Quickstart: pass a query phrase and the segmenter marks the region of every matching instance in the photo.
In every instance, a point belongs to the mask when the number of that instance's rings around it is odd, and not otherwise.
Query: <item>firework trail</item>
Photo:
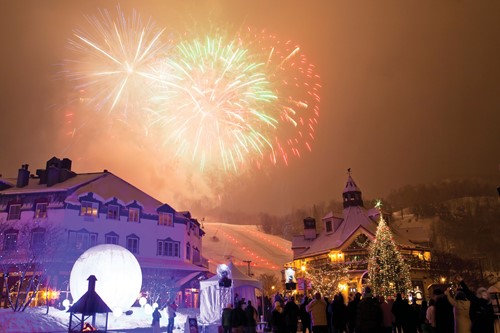
[[[273,83],[274,92],[278,97],[275,106],[279,111],[279,125],[272,140],[273,148],[269,153],[270,162],[276,164],[280,161],[287,165],[291,157],[300,157],[304,148],[310,152],[319,116],[320,90],[319,75],[315,73],[315,68],[313,64],[309,63],[305,55],[301,51],[299,46],[290,41],[282,41],[278,37],[263,30],[257,30],[248,28],[239,37],[241,43],[261,54],[266,58],[265,69],[269,81]]]

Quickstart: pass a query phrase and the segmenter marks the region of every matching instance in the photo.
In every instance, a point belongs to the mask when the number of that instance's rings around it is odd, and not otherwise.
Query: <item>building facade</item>
[[[135,255],[142,269],[144,293],[163,293],[167,289],[171,295],[157,295],[162,299],[175,297],[180,304],[190,307],[198,306],[199,279],[208,271],[208,261],[202,256],[202,240],[205,233],[200,224],[188,211],[177,211],[167,204],[159,201],[107,170],[95,173],[76,173],[71,170],[71,160],[53,157],[47,163],[45,169],[38,169],[34,176],[28,169],[28,165],[24,165],[19,169],[17,178],[0,178],[0,266],[3,271],[1,305],[6,306],[6,287],[15,285],[24,275],[42,277],[40,288],[52,291],[51,297],[59,300],[69,297],[69,276],[73,263],[86,249],[99,244],[116,244],[126,248]]]
[[[375,236],[379,218],[381,213],[377,208],[366,209],[363,202],[362,193],[350,174],[349,175],[343,193],[343,216],[336,216],[331,212],[322,218],[322,227],[318,233],[315,218],[304,218],[304,234],[296,236],[292,239],[293,261],[285,265],[285,269],[292,268],[296,273],[298,293],[305,293],[311,287],[307,280],[307,271],[328,263],[347,266],[348,277],[341,284],[341,290],[346,296],[356,292],[362,292],[363,287],[368,283],[368,265],[369,247]],[[430,249],[427,244],[415,241],[401,232],[392,228],[393,238],[405,260],[410,266],[410,272],[414,294],[418,296],[424,296],[424,292],[431,281],[429,275]],[[384,216],[385,221],[391,220],[390,216]]]

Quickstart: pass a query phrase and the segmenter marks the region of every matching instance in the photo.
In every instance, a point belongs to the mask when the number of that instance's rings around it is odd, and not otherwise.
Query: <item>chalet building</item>
[[[362,193],[349,173],[343,193],[343,216],[336,216],[331,212],[322,218],[322,231],[318,233],[315,218],[304,218],[304,234],[292,237],[293,262],[285,264],[285,268],[291,268],[296,272],[298,293],[304,293],[304,287],[308,289],[308,284],[304,273],[309,269],[329,263],[347,264],[349,272],[349,280],[342,283],[345,287],[343,291],[346,295],[356,292],[361,292],[368,279],[368,250],[370,243],[374,240],[380,215],[380,211],[376,208],[366,209],[363,202]],[[389,223],[394,239],[406,261],[410,266],[411,279],[415,293],[419,291],[421,296],[431,282],[428,272],[430,257],[430,250],[427,244],[414,240],[397,230]],[[390,221],[390,217],[383,213],[385,221]]]
[[[26,164],[19,169],[17,178],[0,178],[0,265],[3,275],[0,279],[1,291],[1,307],[6,305],[5,278],[12,286],[22,273],[22,268],[29,264],[28,274],[43,276],[42,280],[52,291],[51,297],[56,302],[69,297],[69,275],[76,259],[87,249],[98,244],[116,244],[126,248],[135,255],[141,267],[143,276],[143,292],[149,291],[159,284],[167,288],[182,306],[195,307],[199,305],[199,278],[208,272],[208,261],[202,256],[202,239],[205,233],[196,219],[187,211],[177,211],[166,203],[162,203],[109,171],[78,174],[71,170],[71,160],[52,157],[46,164],[46,168],[37,170],[35,175],[31,174]]]

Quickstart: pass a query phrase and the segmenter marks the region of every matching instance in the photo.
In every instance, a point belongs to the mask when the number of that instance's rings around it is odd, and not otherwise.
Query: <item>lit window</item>
[[[113,244],[117,245],[118,243],[118,236],[117,234],[112,232],[105,235],[105,243],[108,244]]]
[[[5,251],[9,251],[16,250],[17,246],[17,242],[18,232],[17,230],[11,230],[13,229],[10,230],[5,232],[4,235],[4,244],[3,248]]]
[[[173,241],[169,240],[158,240],[157,243],[157,255],[159,256],[180,257],[179,250],[180,242]]]
[[[34,217],[37,218],[46,218],[47,216],[47,210],[48,204],[46,203],[37,203],[35,208],[35,212]]]
[[[114,205],[110,205],[108,206],[107,219],[118,220],[119,220],[119,206]]]
[[[139,209],[135,208],[130,208],[129,211],[129,222],[139,222]]]
[[[172,226],[173,226],[173,214],[169,213],[159,213],[159,225]]]
[[[139,252],[139,238],[135,236],[128,236],[126,242],[126,247],[131,253],[138,254]]]
[[[97,217],[98,213],[98,203],[83,201],[82,200],[81,207],[81,215]]]
[[[21,205],[19,204],[13,204],[9,206],[8,220],[19,220],[21,215]]]

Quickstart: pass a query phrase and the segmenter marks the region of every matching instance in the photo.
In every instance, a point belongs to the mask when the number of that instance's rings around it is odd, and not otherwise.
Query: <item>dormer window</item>
[[[48,204],[46,203],[37,203],[35,207],[35,211],[34,218],[46,218],[47,216],[47,210]]]
[[[98,203],[86,201],[82,201],[81,204],[81,215],[86,216],[98,217]]]
[[[128,220],[129,222],[133,222],[137,223],[139,222],[139,218],[140,210],[137,208],[129,208],[129,216]]]
[[[160,212],[159,214],[159,218],[158,225],[171,226],[173,226],[173,214]]]
[[[120,207],[116,205],[108,205],[107,219],[114,220],[119,220],[120,215],[119,214]]]
[[[325,228],[327,233],[332,232],[333,228],[332,230],[332,222],[331,220],[327,220],[326,222],[325,220]]]
[[[19,220],[21,215],[21,205],[19,204],[11,204],[9,208],[9,211],[7,219],[10,220]]]

